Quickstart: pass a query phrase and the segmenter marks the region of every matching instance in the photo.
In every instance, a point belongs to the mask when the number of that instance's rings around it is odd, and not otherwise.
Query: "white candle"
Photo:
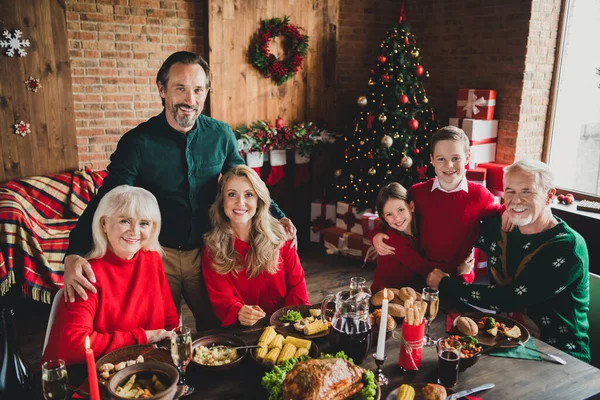
[[[385,339],[387,328],[388,306],[387,289],[384,289],[384,297],[382,302],[381,315],[378,338],[376,354],[376,358],[380,360],[384,360],[385,350]]]

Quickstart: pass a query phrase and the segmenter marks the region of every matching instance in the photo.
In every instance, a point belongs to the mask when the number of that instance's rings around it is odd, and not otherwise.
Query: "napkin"
[[[456,318],[460,316],[460,314],[459,313],[455,313],[449,312],[451,313],[447,313],[446,318],[446,332],[450,332],[453,331],[454,327],[453,326],[453,322]]]
[[[525,348],[521,346],[513,347],[515,348],[492,350],[487,354],[491,356],[511,358],[515,358],[531,360],[542,360],[538,353],[527,349],[532,349],[537,350],[536,345],[532,339],[525,343]]]

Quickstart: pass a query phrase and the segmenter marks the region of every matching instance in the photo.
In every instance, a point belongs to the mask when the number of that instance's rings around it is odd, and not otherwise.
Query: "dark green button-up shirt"
[[[202,236],[208,229],[208,210],[215,199],[219,175],[233,166],[245,163],[238,153],[237,143],[231,129],[227,124],[200,114],[194,127],[185,135],[169,126],[164,112],[154,117],[125,134],[119,141],[117,148],[111,156],[111,162],[107,169],[109,173],[97,195],[89,204],[70,235],[70,241],[67,255],[72,254],[85,255],[92,247],[91,223],[100,199],[113,188],[124,184],[145,188],[156,196],[162,216],[162,227],[159,238],[161,245],[171,248],[191,249],[201,247]],[[285,216],[273,201],[270,212],[278,219]]]

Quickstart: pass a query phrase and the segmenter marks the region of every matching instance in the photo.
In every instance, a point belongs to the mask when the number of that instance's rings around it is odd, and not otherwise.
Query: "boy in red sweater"
[[[471,253],[479,234],[479,222],[483,219],[496,215],[503,210],[503,206],[494,203],[493,195],[482,185],[467,181],[465,168],[469,161],[469,139],[462,129],[452,126],[447,126],[437,131],[431,138],[431,162],[435,169],[436,177],[425,182],[413,185],[409,191],[409,199],[414,201],[419,228],[420,250],[427,259],[445,264],[443,270],[455,277],[458,266],[471,257]],[[379,255],[393,255],[396,250],[383,241],[390,238],[381,232],[373,236],[373,244]],[[474,279],[474,273],[472,269],[469,273],[459,276],[465,281],[471,283]]]

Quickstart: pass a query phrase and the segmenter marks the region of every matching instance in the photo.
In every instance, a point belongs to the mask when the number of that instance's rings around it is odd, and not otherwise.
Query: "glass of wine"
[[[45,400],[66,400],[68,396],[68,392],[67,388],[68,378],[67,372],[64,361],[60,359],[55,360],[50,360],[42,365],[42,391]]]
[[[173,334],[171,338],[171,354],[173,361],[179,372],[179,380],[178,385],[183,387],[182,397],[190,394],[194,391],[194,387],[186,383],[185,378],[185,373],[188,365],[192,357],[192,343],[191,332],[189,328],[182,326],[173,329]]]
[[[426,326],[426,330],[424,342],[424,346],[432,346],[434,342],[429,333],[431,323],[437,315],[439,308],[439,290],[427,287],[422,289],[422,301],[426,302],[427,306],[426,311],[424,317],[427,321]]]

